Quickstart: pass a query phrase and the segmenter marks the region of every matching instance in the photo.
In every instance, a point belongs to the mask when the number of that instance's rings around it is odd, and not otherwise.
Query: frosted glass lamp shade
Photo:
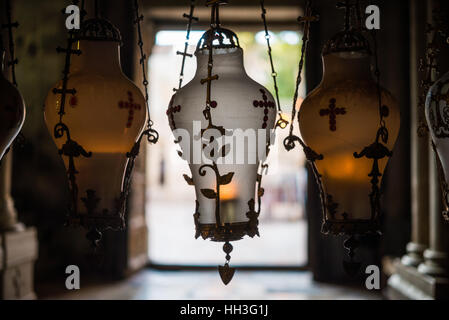
[[[202,153],[201,143],[198,144],[198,131],[209,127],[204,115],[206,96],[206,84],[202,84],[202,79],[207,78],[209,52],[207,48],[201,48],[196,50],[197,70],[195,77],[172,97],[167,113],[170,125],[176,138],[183,136],[180,143],[185,160],[189,161],[191,177],[186,175],[186,180],[196,188],[197,206],[195,215],[196,235],[216,241],[229,241],[238,240],[247,235],[251,237],[258,235],[256,206],[258,201],[257,187],[259,178],[258,169],[263,156],[259,156],[261,150],[266,148],[265,144],[258,145],[262,139],[270,140],[270,130],[274,128],[276,113],[274,99],[267,89],[254,81],[246,74],[243,63],[243,50],[239,47],[229,45],[228,48],[213,48],[213,73],[218,75],[218,80],[212,82],[212,91],[211,114],[214,125],[232,133],[245,132],[250,136],[254,134],[252,142],[240,149],[235,142],[231,147],[233,155],[230,163],[217,163],[215,168],[205,157],[196,162],[197,155]],[[219,202],[219,212],[217,212],[217,177],[215,169],[220,175]],[[238,161],[237,157],[241,157],[242,161]],[[258,131],[264,134],[258,136]]]

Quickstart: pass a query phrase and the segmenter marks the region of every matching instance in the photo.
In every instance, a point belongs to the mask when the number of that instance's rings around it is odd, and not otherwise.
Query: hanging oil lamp
[[[167,115],[177,143],[181,146],[183,158],[188,161],[192,176],[184,175],[185,180],[196,189],[196,209],[194,215],[196,237],[224,243],[223,249],[226,254],[226,263],[218,268],[222,280],[226,285],[230,282],[235,272],[234,268],[229,267],[230,254],[233,248],[230,242],[239,240],[246,236],[252,237],[259,235],[258,226],[258,219],[260,212],[260,203],[263,192],[261,185],[261,173],[264,156],[259,156],[261,149],[266,149],[270,139],[270,131],[275,128],[276,112],[274,99],[267,89],[254,81],[246,74],[243,63],[243,52],[235,33],[220,26],[219,13],[219,6],[227,1],[207,1],[211,8],[211,28],[203,34],[196,48],[197,70],[193,79],[173,95],[167,111]],[[238,140],[237,130],[253,133],[257,139],[242,148],[236,148],[236,144],[224,145],[220,148],[211,148],[215,142],[228,135]],[[229,154],[233,154],[233,158],[228,158]]]
[[[301,105],[298,116],[301,135],[308,151],[307,156],[310,161],[319,185],[324,213],[322,231],[326,234],[351,236],[345,243],[352,261],[355,248],[359,245],[355,235],[380,232],[380,188],[381,178],[394,146],[399,131],[400,119],[399,109],[392,95],[379,85],[379,71],[377,65],[377,43],[375,43],[376,73],[376,81],[371,71],[371,61],[373,57],[369,43],[361,31],[359,20],[356,27],[352,24],[351,11],[355,17],[358,8],[346,1],[344,5],[346,12],[346,21],[344,30],[332,37],[325,45],[323,51],[323,79],[319,86],[310,93]],[[345,264],[345,269],[358,268],[359,264]]]
[[[147,117],[146,100],[137,86],[122,73],[119,54],[121,39],[120,31],[104,18],[97,16],[95,18],[83,21],[79,31],[70,33],[67,49],[58,49],[66,54],[66,63],[63,80],[59,81],[48,94],[45,104],[45,121],[65,164],[70,185],[72,199],[70,208],[69,225],[80,225],[89,229],[88,238],[96,245],[105,229],[120,229],[124,227],[124,216],[128,191],[130,152],[140,140]]]

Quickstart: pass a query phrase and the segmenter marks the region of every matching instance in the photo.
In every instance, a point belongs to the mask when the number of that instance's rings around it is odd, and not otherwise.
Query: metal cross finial
[[[340,2],[339,3],[338,1],[336,5],[337,9],[344,9],[345,11],[345,30],[349,30],[351,26],[350,21],[351,14],[351,10],[353,10],[356,5],[349,0],[345,0]]]
[[[206,2],[206,6],[218,6],[226,4],[228,4],[228,0],[207,0]]]
[[[220,26],[219,11],[219,7],[222,5],[228,4],[228,0],[209,0],[205,2],[207,7],[211,6],[211,22],[210,24],[212,28],[216,28]]]
[[[304,24],[304,29],[303,33],[307,38],[308,36],[310,27],[310,23],[319,21],[319,16],[317,15],[313,15],[311,6],[307,6],[305,12],[304,16],[301,16],[297,19],[300,24]]]

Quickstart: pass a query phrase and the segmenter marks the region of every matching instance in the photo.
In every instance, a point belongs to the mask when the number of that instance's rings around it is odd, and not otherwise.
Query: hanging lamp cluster
[[[121,43],[121,36],[118,29],[100,15],[98,4],[95,0],[95,17],[85,20],[86,12],[82,1],[82,18],[80,30],[69,30],[66,48],[57,48],[57,52],[65,54],[65,65],[62,80],[57,83],[49,93],[45,102],[45,120],[66,167],[71,196],[68,225],[82,226],[88,229],[87,237],[95,247],[106,229],[122,229],[124,225],[124,218],[131,174],[135,158],[138,154],[141,139],[146,134],[150,143],[155,143],[158,137],[149,114],[147,84],[145,66],[146,57],[143,53],[143,43],[141,34],[140,23],[144,18],[138,14],[137,0],[135,0],[135,23],[137,27],[145,91],[145,97],[137,86],[123,74],[120,64],[119,51]]]
[[[380,188],[381,178],[389,158],[399,131],[400,116],[397,105],[391,94],[380,86],[380,75],[377,58],[377,43],[375,35],[373,36],[375,68],[374,81],[370,68],[373,55],[370,44],[363,32],[359,2],[346,1],[337,5],[345,10],[345,18],[344,29],[332,37],[323,47],[323,78],[321,84],[307,95],[300,108],[298,118],[301,134],[304,141],[294,136],[287,137],[284,143],[287,149],[294,147],[294,142],[299,141],[303,147],[319,186],[323,210],[323,218],[322,233],[349,236],[344,245],[349,250],[350,262],[344,261],[345,270],[351,274],[357,273],[360,264],[353,260],[355,250],[359,244],[356,236],[368,233],[380,233]],[[293,104],[293,117],[295,116],[296,104]],[[311,13],[309,7],[306,12]]]
[[[13,32],[13,28],[17,28],[20,24],[12,21],[12,13],[10,0],[6,2],[6,8],[7,22],[1,24],[0,37],[0,60],[1,65],[0,84],[0,164],[3,157],[8,151],[14,141],[19,135],[25,119],[25,103],[20,93],[17,88],[17,84],[15,68],[19,61],[15,56]],[[3,40],[3,30],[6,30],[8,35],[9,56],[9,60],[6,62],[6,49]],[[5,75],[6,75],[8,70],[12,80],[12,84]]]
[[[179,81],[166,112],[175,140],[182,150],[177,153],[189,164],[191,175],[184,175],[185,181],[196,189],[196,208],[194,213],[195,237],[222,243],[226,262],[218,268],[222,281],[227,285],[232,279],[236,270],[230,267],[232,242],[243,238],[259,236],[259,218],[263,194],[262,177],[268,170],[267,158],[277,129],[287,128],[288,122],[282,117],[276,71],[273,59],[264,1],[259,1],[275,95],[247,75],[243,63],[243,52],[236,33],[221,26],[220,7],[229,2],[225,0],[206,0],[206,6],[210,8],[210,28],[203,34],[196,47],[197,71],[193,79],[183,86],[185,60],[193,56],[188,49],[192,24],[199,19],[194,16],[195,0],[190,0],[190,13],[182,15],[188,20],[184,50],[176,53],[182,57]],[[323,48],[323,79],[319,86],[307,95],[297,114],[299,91],[309,38],[311,24],[320,18],[313,14],[312,1],[307,0],[304,16],[297,19],[303,27],[302,43],[288,137],[283,142],[288,152],[300,143],[319,186],[323,211],[322,233],[349,236],[345,243],[351,260],[343,265],[349,273],[355,273],[361,265],[353,259],[359,235],[380,232],[380,189],[381,179],[397,137],[400,123],[399,111],[393,96],[380,85],[380,72],[378,62],[378,44],[374,31],[369,41],[363,28],[359,1],[347,0],[337,5],[345,10],[344,28],[330,39]],[[133,22],[137,31],[144,94],[121,70],[119,52],[122,39],[119,30],[100,14],[98,0],[94,0],[95,16],[86,20],[85,1],[81,1],[81,29],[69,31],[66,48],[57,47],[57,51],[65,56],[63,79],[53,86],[45,101],[45,120],[66,167],[71,197],[68,224],[88,228],[87,236],[94,246],[100,241],[104,230],[123,228],[132,171],[143,137],[155,144],[159,137],[150,116],[147,74],[141,23],[145,19],[139,12],[138,0],[134,0]],[[430,88],[426,104],[426,115],[436,151],[439,156],[442,187],[446,203],[446,215],[449,207],[448,190],[449,181],[443,178],[449,167],[449,122],[446,118],[449,86],[449,75],[444,76],[432,86],[431,80],[435,67],[435,52],[428,51],[426,89]],[[2,76],[0,107],[0,159],[20,130],[24,117],[24,103],[16,88]],[[18,25],[12,22],[9,13],[9,22],[1,27],[8,28],[13,82],[16,86],[14,48],[11,29]],[[293,134],[296,115],[301,133],[301,138]],[[440,28],[430,30],[447,38]],[[370,70],[374,61],[374,75]]]

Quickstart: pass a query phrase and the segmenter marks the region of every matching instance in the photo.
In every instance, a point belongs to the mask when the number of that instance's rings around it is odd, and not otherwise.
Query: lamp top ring
[[[351,52],[357,52],[364,53],[371,56],[370,46],[368,41],[362,33],[353,29],[354,30],[348,30],[342,31],[334,35],[331,39],[327,41],[323,48],[322,54],[327,55],[332,53]]]
[[[208,30],[203,34],[199,41],[197,45],[196,52],[209,49],[209,43],[211,36],[212,38],[212,49],[233,48],[240,48],[239,40],[236,34],[231,30],[219,27],[215,27]]]
[[[75,37],[79,40],[104,41],[119,42],[121,43],[122,40],[120,32],[111,22],[103,18],[93,18],[83,22],[81,28],[77,33]]]

